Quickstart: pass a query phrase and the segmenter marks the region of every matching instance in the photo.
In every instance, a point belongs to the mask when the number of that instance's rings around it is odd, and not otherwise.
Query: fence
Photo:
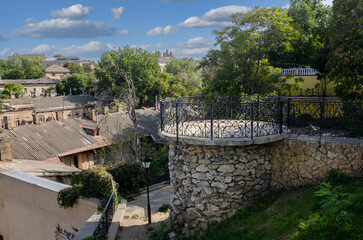
[[[295,76],[308,76],[317,75],[319,72],[316,70],[312,68],[292,68],[288,69],[282,69],[279,71],[277,71],[283,74],[281,75],[287,75],[291,74]]]
[[[161,120],[161,131],[176,136],[177,140],[181,137],[190,137],[209,138],[212,140],[215,138],[252,138],[287,133],[287,124],[288,102],[286,97],[266,96],[213,96],[200,96],[202,97],[182,98],[168,98],[160,102]]]
[[[188,137],[209,138],[212,140],[215,138],[252,138],[287,133],[318,135],[338,136],[363,137],[363,102],[342,101],[315,101],[291,99],[286,97],[264,96],[201,96],[199,97],[175,98],[169,98],[165,99],[160,102],[161,119],[160,128],[161,132],[174,135],[178,141],[180,137]]]

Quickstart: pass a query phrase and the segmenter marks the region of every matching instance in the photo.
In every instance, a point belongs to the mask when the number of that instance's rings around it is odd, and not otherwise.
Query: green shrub
[[[169,210],[170,206],[169,204],[161,204],[163,205],[159,207],[158,212],[162,212],[165,213]]]
[[[113,181],[115,189],[117,189],[117,184],[113,180],[112,176],[106,170],[103,166],[95,166],[97,167],[90,168],[86,170],[83,170],[81,174],[77,176],[73,176],[72,183],[82,183],[80,184],[74,184],[70,187],[61,190],[58,194],[57,200],[59,205],[65,208],[72,207],[76,200],[80,195],[87,198],[94,197],[100,200],[99,208],[102,209],[106,204],[113,190],[112,185],[112,181]],[[118,200],[117,192],[115,192],[116,205]]]
[[[333,185],[341,184],[346,183],[347,183],[347,177],[343,174],[345,173],[340,172],[336,169],[332,169],[327,172],[328,174],[327,178],[325,179],[324,180],[324,181]]]
[[[72,174],[71,179],[71,185],[77,185],[75,184],[82,185],[84,181],[84,175],[82,174]]]
[[[131,194],[135,193],[139,193],[139,188],[145,186],[145,181],[144,170],[139,163],[119,163],[109,168],[108,171],[112,176],[118,185],[118,191],[121,196],[126,197]]]
[[[80,195],[80,191],[82,187],[81,185],[74,185],[70,187],[68,187],[63,189],[58,192],[57,201],[60,206],[64,208],[74,207],[72,206]]]
[[[151,170],[154,174],[158,175],[163,174],[165,174],[169,176],[169,168],[168,164],[169,162],[168,153],[166,153],[155,159],[151,162]]]

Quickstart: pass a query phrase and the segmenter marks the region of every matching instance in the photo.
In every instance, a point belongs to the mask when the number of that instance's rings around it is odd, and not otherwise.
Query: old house
[[[46,68],[45,69],[45,74],[47,78],[56,79],[56,80],[60,80],[67,76],[71,74],[71,71],[68,69],[56,64],[54,64]]]
[[[24,94],[24,98],[36,97],[45,96],[48,89],[56,86],[57,80],[52,79],[48,78],[43,78],[39,79],[0,79],[0,92],[4,91],[5,84],[8,83],[15,83],[22,84],[23,86]]]

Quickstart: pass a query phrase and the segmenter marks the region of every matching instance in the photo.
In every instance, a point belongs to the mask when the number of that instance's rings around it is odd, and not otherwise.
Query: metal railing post
[[[287,130],[289,128],[290,124],[290,98],[287,98],[287,115],[286,122],[287,120],[286,126],[287,124]]]
[[[211,121],[211,140],[213,140],[213,103],[211,103],[211,109],[210,110],[211,118],[210,123]]]
[[[179,116],[178,111],[178,101],[176,104],[176,131],[177,141],[178,143],[179,131],[179,118],[178,114]]]
[[[251,119],[251,140],[253,140],[253,120],[254,116],[253,109],[254,105],[252,101],[251,104],[251,108],[250,113],[251,117],[250,115]]]
[[[283,123],[282,118],[282,104],[281,99],[282,98],[278,97],[278,113],[279,129],[279,133],[282,134],[282,121]]]
[[[160,127],[162,133],[163,131],[163,102],[160,102]]]

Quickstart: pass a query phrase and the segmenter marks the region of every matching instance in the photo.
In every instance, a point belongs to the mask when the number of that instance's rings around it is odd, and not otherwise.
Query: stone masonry
[[[169,160],[169,166],[170,170],[172,195],[171,200],[171,219],[175,230],[185,235],[199,234],[202,231],[207,229],[208,225],[223,220],[232,215],[256,196],[265,192],[269,189],[271,174],[271,144],[243,146],[206,146],[194,145],[178,142],[172,142],[170,145]]]
[[[184,235],[199,234],[214,222],[218,222],[231,216],[240,208],[249,204],[258,195],[262,194],[271,189],[281,189],[308,184],[318,184],[325,177],[328,170],[335,168],[343,172],[348,176],[363,177],[363,139],[343,138],[335,137],[300,136],[292,135],[288,139],[259,145],[255,144],[244,146],[217,146],[197,145],[190,143],[172,141],[170,145],[169,160],[172,193],[171,200],[171,218],[174,230]]]

